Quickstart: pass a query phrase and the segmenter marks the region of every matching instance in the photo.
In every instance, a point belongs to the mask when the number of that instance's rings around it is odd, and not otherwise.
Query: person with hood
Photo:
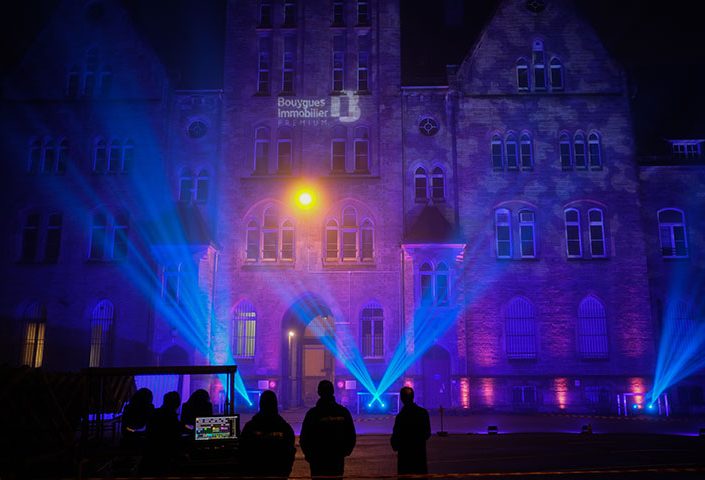
[[[428,411],[414,402],[414,392],[411,387],[405,386],[400,391],[400,397],[403,407],[396,417],[390,442],[393,450],[398,453],[398,474],[424,474],[428,473],[427,465],[426,442],[431,436],[430,421]]]
[[[287,478],[291,472],[296,452],[294,430],[278,413],[278,404],[276,394],[269,389],[261,393],[259,404],[259,411],[245,424],[240,437],[240,455],[243,473],[249,476],[258,476]]]
[[[197,417],[208,417],[213,415],[213,406],[210,400],[209,393],[203,389],[198,389],[192,393],[188,400],[182,405],[181,416],[181,422],[186,432],[193,436],[195,427],[195,422]]]
[[[154,413],[153,394],[151,390],[147,388],[140,388],[133,394],[128,403],[124,408],[121,421],[122,445],[126,447],[131,447],[136,448],[141,447],[146,437],[146,433],[147,425]]]
[[[343,477],[344,469],[344,459],[352,453],[356,442],[356,436],[355,427],[349,410],[335,401],[333,384],[327,380],[322,380],[318,386],[319,399],[315,407],[311,408],[306,414],[302,426],[300,437],[300,444],[306,459],[310,466],[312,477],[331,476]]]
[[[172,391],[164,394],[162,406],[155,410],[147,426],[147,446],[142,464],[143,470],[153,472],[162,472],[175,468],[175,462],[180,458],[182,445],[181,440],[182,427],[178,417],[177,411],[181,404],[181,398],[178,392]]]

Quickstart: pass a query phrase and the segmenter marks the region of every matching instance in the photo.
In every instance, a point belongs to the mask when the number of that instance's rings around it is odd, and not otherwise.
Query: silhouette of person
[[[147,388],[140,388],[132,396],[123,411],[121,429],[123,446],[132,447],[140,447],[146,436],[147,425],[154,413],[153,394],[151,390]]]
[[[322,380],[318,386],[319,399],[315,407],[311,408],[306,414],[302,426],[300,437],[300,445],[307,461],[309,463],[312,477],[325,476],[338,476],[342,478],[344,471],[344,459],[351,454],[356,442],[356,433],[351,414],[347,408],[335,402],[333,384],[327,380]]]
[[[426,448],[426,441],[432,436],[428,411],[414,403],[414,391],[411,387],[405,386],[400,391],[400,399],[403,404],[401,411],[396,416],[392,435],[390,441],[393,450],[398,453],[398,460],[397,465],[399,474],[428,474]]]
[[[183,404],[181,414],[181,422],[186,432],[193,435],[197,416],[198,417],[205,417],[212,416],[213,412],[213,406],[210,400],[209,393],[203,389],[198,389],[192,393],[188,400]]]
[[[151,471],[163,471],[174,464],[180,455],[182,427],[178,417],[177,411],[181,403],[179,392],[172,391],[164,394],[162,406],[155,410],[147,426],[147,446],[143,460],[143,469]]]
[[[242,472],[247,475],[287,478],[291,472],[296,452],[294,430],[278,413],[277,395],[271,390],[266,390],[261,395],[259,403],[259,412],[253,416],[251,420],[245,424],[240,437],[240,456],[242,464]]]

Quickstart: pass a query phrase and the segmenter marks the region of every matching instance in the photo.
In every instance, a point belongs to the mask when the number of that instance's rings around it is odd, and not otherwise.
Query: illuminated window
[[[533,169],[533,161],[532,144],[531,137],[525,133],[520,136],[520,152],[521,166],[522,170],[529,170]]]
[[[287,128],[280,128],[279,131],[277,143],[277,173],[280,175],[287,175],[291,173],[292,165],[292,147],[291,130]]]
[[[512,253],[511,228],[510,210],[502,208],[495,211],[496,246],[496,252],[497,258],[512,258]]]
[[[259,256],[259,248],[260,234],[258,224],[253,220],[248,223],[246,234],[246,259],[249,261],[254,261],[258,260]]]
[[[257,95],[270,95],[270,73],[271,51],[271,38],[268,36],[261,36],[258,40],[258,65],[257,88]]]
[[[376,302],[370,302],[363,307],[360,314],[361,334],[361,352],[364,358],[382,358],[384,355],[384,320],[382,307]]]
[[[28,173],[61,174],[65,173],[68,154],[68,142],[65,138],[55,142],[52,138],[46,138],[42,141],[38,140],[34,140],[30,142],[30,146],[28,166]]]
[[[355,130],[354,151],[355,155],[355,173],[365,174],[369,173],[369,135],[367,127],[357,127]]]
[[[506,349],[507,359],[535,359],[537,355],[537,347],[535,317],[533,305],[524,298],[518,297],[511,300],[505,308]]]
[[[185,169],[181,171],[179,186],[179,201],[185,203],[191,203],[194,197],[195,186],[193,174],[189,169]]]
[[[326,225],[325,232],[325,259],[328,261],[334,261],[338,259],[339,250],[338,249],[338,223],[334,220],[329,220]]]
[[[575,134],[574,139],[573,149],[574,155],[574,164],[575,168],[583,170],[587,169],[586,146],[584,133],[579,132]]]
[[[365,92],[369,91],[369,66],[370,44],[370,39],[369,34],[365,35],[358,36],[358,65],[357,76],[358,92]]]
[[[264,219],[262,233],[262,259],[266,261],[275,261],[277,257],[279,238],[279,221],[277,212],[272,206],[264,211]]]
[[[529,91],[529,83],[528,64],[525,58],[520,58],[516,63],[517,86],[519,91]]]
[[[536,91],[541,91],[546,89],[546,71],[544,50],[543,41],[537,40],[533,42],[532,57],[534,76],[534,87]]]
[[[202,169],[199,172],[196,178],[195,186],[196,186],[195,200],[199,203],[204,203],[208,200],[209,188],[209,176],[207,171]]]
[[[45,217],[37,212],[31,212],[26,215],[22,229],[21,249],[20,258],[21,262],[30,262],[43,261],[46,263],[57,263],[60,251],[63,217],[61,213],[55,212],[50,213]]]
[[[433,288],[433,271],[432,266],[428,263],[424,263],[420,268],[420,293],[421,305],[432,305],[434,297]]]
[[[258,26],[261,28],[267,28],[272,26],[272,17],[271,4],[270,0],[260,0],[259,5],[259,22]]]
[[[290,95],[294,94],[295,69],[296,37],[293,35],[285,35],[283,41],[284,45],[282,63],[282,79],[281,94],[286,95]]]
[[[447,265],[442,262],[437,265],[435,273],[435,304],[439,306],[447,306],[449,303],[449,271]]]
[[[180,295],[182,267],[182,263],[174,263],[164,266],[162,273],[162,296],[164,299],[178,304],[180,300]]]
[[[24,336],[21,357],[21,364],[34,368],[42,367],[45,340],[46,320],[46,308],[38,302],[34,302],[25,309],[23,316]]]
[[[426,262],[421,265],[419,272],[419,286],[420,302],[421,306],[428,306],[432,305],[441,306],[448,306],[450,302],[450,272],[446,263],[441,262],[434,268],[430,263]]]
[[[577,327],[578,345],[578,353],[581,358],[586,359],[606,359],[608,356],[608,344],[607,325],[605,308],[601,301],[593,296],[589,296],[581,301],[578,310],[578,323]]]
[[[701,148],[702,140],[695,141],[671,141],[672,156],[674,160],[691,160],[700,158],[701,154]]]
[[[591,257],[605,257],[606,255],[605,232],[603,214],[602,210],[595,208],[588,210],[589,233],[591,252]]]
[[[445,176],[444,172],[442,168],[437,166],[432,170],[431,177],[431,196],[434,202],[441,202],[445,201]]]
[[[117,213],[113,215],[104,211],[97,211],[92,216],[89,255],[90,260],[116,260],[124,258],[127,254],[128,246],[128,216],[122,212]]]
[[[360,229],[360,241],[361,247],[360,252],[362,261],[369,261],[373,259],[374,247],[374,239],[373,237],[374,229],[371,221],[366,219],[362,223]]]
[[[506,165],[509,170],[514,170],[518,169],[519,163],[519,153],[516,139],[513,134],[508,134],[505,140],[505,157]]]
[[[357,260],[357,239],[358,235],[357,220],[357,215],[355,209],[351,207],[348,207],[343,210],[343,216],[341,241],[342,261]]]
[[[564,211],[565,223],[565,229],[567,252],[568,258],[576,258],[582,256],[582,240],[580,224],[580,217],[578,209],[569,208]]]
[[[333,0],[332,21],[332,26],[339,27],[344,26],[345,22],[344,7],[344,0]]]
[[[602,160],[600,138],[597,133],[594,132],[589,135],[588,140],[588,152],[590,168],[593,170],[598,170],[602,168]]]
[[[244,359],[253,359],[255,355],[255,339],[257,319],[257,315],[253,305],[249,302],[244,300],[238,304],[234,310],[232,331],[233,331],[232,351],[235,358]]]
[[[99,137],[94,143],[93,160],[93,173],[106,173],[110,174],[121,173],[125,173],[131,165],[134,157],[134,143],[130,140],[122,141],[115,139],[108,143]]]
[[[254,174],[262,175],[268,173],[269,157],[269,148],[270,142],[269,133],[269,129],[265,127],[258,127],[255,132],[254,161]]]
[[[286,261],[293,261],[294,259],[295,246],[294,235],[294,227],[291,221],[287,220],[282,223],[281,236],[281,260]]]
[[[370,21],[369,0],[357,0],[357,24],[360,26],[365,26],[369,25]]]
[[[331,169],[332,173],[345,173],[346,169],[346,153],[347,133],[345,127],[337,126],[333,130],[333,136],[331,142]]]
[[[563,68],[561,63],[559,59],[554,57],[550,62],[550,72],[551,88],[555,91],[559,90],[563,90],[564,86],[563,77]]]
[[[559,153],[561,162],[561,166],[563,170],[571,170],[573,165],[572,161],[571,152],[571,146],[569,136],[565,133],[561,133],[559,139]]]
[[[415,200],[418,202],[425,202],[428,198],[428,179],[426,170],[422,167],[419,167],[415,170],[414,177]]]
[[[374,225],[371,219],[367,218],[359,219],[357,210],[350,205],[342,209],[340,222],[336,219],[328,219],[325,224],[324,256],[326,262],[372,262],[374,258]]]
[[[345,64],[345,35],[335,35],[333,38],[332,63],[332,92],[341,92],[344,90]]]
[[[504,163],[503,160],[503,144],[501,139],[499,135],[493,135],[491,142],[491,158],[493,169],[497,171],[499,170],[503,170]]]
[[[677,209],[669,208],[660,210],[657,215],[659,228],[659,235],[661,247],[661,253],[664,258],[683,258],[688,257],[688,247],[685,218],[684,213]]]
[[[89,361],[89,367],[105,367],[110,354],[109,350],[111,346],[114,316],[114,306],[109,300],[101,300],[95,307],[92,312],[91,321],[91,337]]]
[[[529,210],[521,210],[519,213],[519,225],[520,247],[521,258],[536,258],[536,242],[535,231],[536,233],[534,212]]]
[[[283,27],[292,27],[296,25],[296,0],[284,0],[284,10]]]

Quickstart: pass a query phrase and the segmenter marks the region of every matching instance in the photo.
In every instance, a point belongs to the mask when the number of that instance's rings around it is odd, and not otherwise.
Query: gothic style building
[[[443,85],[401,85],[400,4],[394,0],[267,0],[226,3],[222,90],[178,90],[120,2],[112,0],[64,0],[22,61],[3,83],[4,221],[0,335],[4,362],[58,370],[100,366],[208,364],[236,363],[249,396],[272,387],[287,406],[312,404],[319,379],[331,378],[343,403],[365,410],[378,386],[394,393],[403,383],[415,385],[420,402],[430,408],[620,412],[647,404],[646,394],[666,379],[682,382],[667,391],[671,408],[685,412],[703,408],[702,376],[667,376],[661,358],[667,332],[702,329],[703,302],[696,296],[705,270],[702,140],[671,140],[673,155],[639,159],[636,153],[624,73],[569,2],[502,0],[460,65],[449,66]]]

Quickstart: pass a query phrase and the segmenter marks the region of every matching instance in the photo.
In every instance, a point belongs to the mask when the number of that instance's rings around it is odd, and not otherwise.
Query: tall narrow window
[[[111,67],[107,66],[102,66],[100,74],[100,96],[107,97],[110,93],[112,86],[112,71]]]
[[[28,173],[39,173],[42,161],[42,143],[38,140],[33,140],[30,144],[29,160],[28,165]]]
[[[289,220],[285,220],[282,225],[281,236],[281,259],[285,261],[293,261],[294,259],[295,246],[294,235],[294,228],[293,223]]]
[[[33,262],[37,259],[37,255],[39,246],[39,234],[41,217],[39,213],[29,213],[26,217],[22,233],[21,260],[25,262]]]
[[[277,213],[272,206],[264,211],[264,219],[262,233],[262,243],[263,247],[262,254],[262,259],[268,261],[273,261],[277,259],[278,241],[279,234],[278,227],[278,222],[279,222]]]
[[[21,358],[21,364],[34,368],[42,367],[43,357],[45,339],[46,321],[46,308],[38,302],[34,302],[27,307],[23,314],[24,334]]]
[[[116,140],[113,140],[110,145],[108,157],[108,173],[116,173],[121,170],[122,156],[122,147],[120,142]]]
[[[521,166],[522,170],[531,170],[533,166],[532,144],[530,136],[525,133],[520,136],[520,150]]]
[[[112,246],[112,259],[121,259],[126,257],[128,250],[128,218],[127,214],[121,212],[114,215]]]
[[[255,136],[254,161],[254,174],[268,174],[269,154],[269,146],[270,142],[269,137],[269,130],[265,127],[260,127],[256,129]]]
[[[536,325],[534,307],[528,300],[518,297],[509,302],[505,309],[506,346],[507,358],[516,360],[525,359],[535,359],[537,354]]]
[[[564,86],[563,77],[563,70],[561,62],[558,58],[552,58],[550,62],[550,74],[551,86],[552,90],[556,91],[563,90]]]
[[[48,263],[56,263],[60,253],[61,240],[62,224],[63,218],[61,213],[51,213],[48,217],[45,243],[44,260]]]
[[[420,266],[420,297],[421,305],[425,305],[425,306],[433,304],[434,297],[433,288],[433,270],[430,264],[425,263]]]
[[[182,169],[179,184],[179,201],[185,203],[189,203],[193,200],[194,188],[194,180],[193,173],[187,169]]]
[[[519,213],[519,227],[521,255],[522,258],[536,258],[535,220],[533,211],[527,210],[521,210]]]
[[[569,208],[564,211],[565,221],[565,226],[567,250],[567,254],[569,258],[574,258],[582,256],[582,246],[579,211],[575,209]]]
[[[102,211],[94,212],[92,217],[89,258],[93,260],[123,259],[127,254],[128,248],[128,230],[129,226],[127,213],[119,212],[114,215],[110,215]]]
[[[511,170],[515,170],[518,169],[519,163],[517,143],[516,139],[513,134],[509,134],[505,141],[505,156],[506,160],[507,168]]]
[[[370,44],[370,39],[369,34],[365,35],[358,36],[358,65],[357,76],[358,92],[367,92],[369,89],[369,66]]]
[[[571,170],[572,166],[571,151],[570,140],[567,134],[562,133],[559,138],[559,151],[561,163],[562,170]]]
[[[271,0],[260,0],[259,7],[259,27],[264,28],[268,28],[272,26],[272,21]]]
[[[589,135],[588,140],[588,151],[590,167],[593,170],[598,170],[602,168],[601,148],[599,136],[594,132]]]
[[[345,127],[338,125],[333,130],[333,137],[331,143],[331,169],[332,173],[344,173],[346,170],[346,141],[347,133]]]
[[[277,173],[281,175],[287,175],[291,173],[292,163],[292,142],[290,129],[286,128],[280,128],[277,143]]]
[[[384,327],[383,308],[376,302],[370,302],[364,306],[360,314],[361,334],[361,351],[363,358],[382,358],[384,355],[383,335]]]
[[[338,259],[339,252],[338,249],[338,223],[334,220],[329,220],[326,225],[325,230],[325,256],[326,260],[330,261],[334,261]]]
[[[510,212],[506,209],[497,209],[495,213],[496,243],[496,253],[498,258],[511,258],[512,254],[511,229],[510,220]]]
[[[294,27],[296,24],[296,0],[284,0],[284,12],[283,27]]]
[[[502,141],[499,135],[493,135],[491,142],[491,157],[492,165],[493,169],[497,171],[503,169],[503,148]]]
[[[365,26],[369,25],[370,21],[369,0],[357,0],[357,24],[360,26]]]
[[[196,179],[196,191],[195,200],[200,203],[204,203],[208,200],[209,190],[209,176],[207,170],[200,170]]]
[[[603,215],[602,209],[590,209],[588,212],[589,232],[591,251],[591,257],[606,257],[605,233]]]
[[[245,359],[252,359],[255,355],[255,345],[256,331],[257,315],[253,305],[247,301],[241,301],[236,307],[234,311],[233,322],[233,354],[236,358]]]
[[[527,62],[524,58],[520,58],[516,63],[517,86],[519,91],[529,91],[529,81],[528,66]]]
[[[546,89],[546,70],[544,50],[543,42],[537,39],[533,44],[532,55],[534,75],[534,87],[536,91],[541,91]]]
[[[418,202],[425,202],[428,196],[427,189],[428,189],[427,184],[428,180],[426,170],[422,167],[418,167],[415,171],[414,177],[415,199]]]
[[[589,296],[581,301],[578,310],[577,334],[578,338],[578,353],[582,359],[606,359],[608,356],[608,340],[606,314],[604,305],[598,299],[593,296]]]
[[[106,143],[103,139],[98,139],[94,146],[94,153],[93,172],[98,173],[102,173],[106,171],[107,167],[107,156],[108,156]]]
[[[680,210],[674,209],[663,209],[658,211],[659,236],[660,240],[662,256],[666,258],[688,257],[688,245],[686,231],[686,226],[684,213]]]
[[[57,158],[55,144],[53,140],[46,140],[43,146],[43,158],[42,173],[54,173],[56,170],[56,164]]]
[[[284,48],[282,62],[282,82],[281,93],[285,95],[292,95],[294,92],[295,70],[296,38],[294,35],[286,35],[284,38]]]
[[[441,306],[447,306],[449,303],[449,271],[447,265],[442,262],[436,267],[435,276],[435,295],[436,305]]]
[[[372,223],[368,220],[365,220],[362,224],[360,230],[361,242],[361,261],[370,261],[373,259],[374,251],[374,242],[373,233],[374,231]]]
[[[95,307],[92,312],[91,319],[91,337],[89,361],[89,367],[102,367],[106,366],[109,355],[109,349],[111,344],[114,315],[114,306],[109,300],[101,300]]]
[[[263,36],[258,38],[258,67],[257,94],[262,95],[270,95],[270,72],[271,50],[271,38],[268,36]]]
[[[333,26],[338,27],[344,26],[345,22],[344,7],[344,0],[333,0],[332,23]]]
[[[586,149],[585,138],[581,132],[577,132],[574,137],[574,162],[575,168],[583,170],[587,169]]]
[[[258,260],[259,256],[259,238],[260,234],[258,224],[252,219],[248,224],[246,234],[246,259],[249,261],[254,261]]]
[[[59,141],[57,146],[56,161],[56,168],[55,172],[59,174],[64,174],[66,171],[66,167],[68,156],[69,145],[67,139],[62,139],[64,140]]]
[[[355,154],[355,172],[363,174],[369,173],[369,138],[368,129],[365,127],[356,127],[355,132],[354,148]]]
[[[344,88],[345,66],[345,35],[335,35],[333,38],[332,63],[332,92],[342,92]]]
[[[342,260],[357,260],[357,238],[358,234],[357,227],[357,215],[355,209],[351,207],[347,207],[343,210],[342,239]]]
[[[434,202],[441,202],[445,200],[445,176],[444,172],[442,168],[437,166],[432,170],[431,179],[431,195]]]
[[[105,213],[100,212],[96,212],[92,218],[90,248],[89,258],[98,260],[106,257],[106,247],[108,223],[107,216]]]

